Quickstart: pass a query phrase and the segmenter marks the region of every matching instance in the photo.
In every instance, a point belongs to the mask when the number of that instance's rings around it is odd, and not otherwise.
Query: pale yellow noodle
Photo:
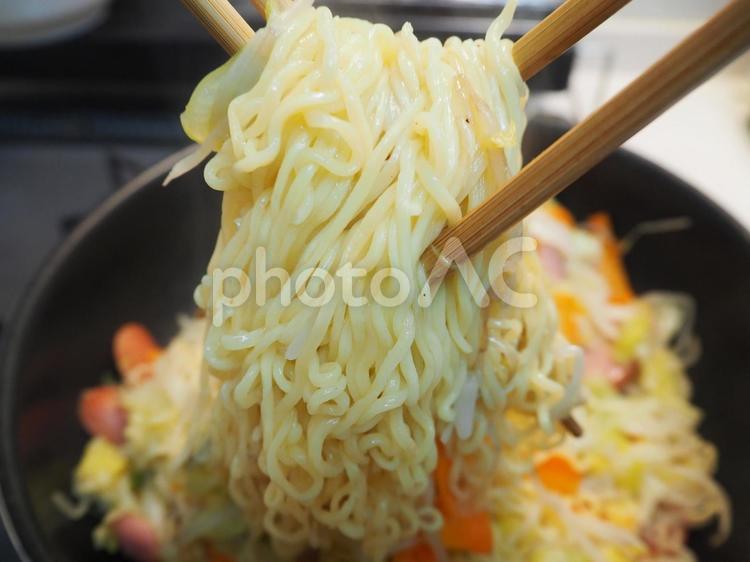
[[[196,301],[212,319],[220,304],[212,301],[215,269],[241,268],[255,290],[244,304],[224,310],[223,322],[210,324],[205,338],[205,373],[221,383],[211,408],[210,435],[201,430],[194,443],[228,472],[230,496],[243,510],[252,532],[269,534],[278,553],[293,554],[311,546],[326,551],[350,548],[380,560],[402,541],[439,530],[443,519],[433,504],[432,479],[440,437],[453,456],[456,495],[481,506],[488,499],[480,493],[498,471],[520,471],[510,451],[498,466],[498,450],[559,434],[558,421],[568,410],[551,412],[564,396],[572,369],[559,352],[554,307],[547,296],[535,254],[522,255],[505,274],[513,289],[538,295],[538,305],[519,309],[495,298],[482,310],[459,275],[448,276],[427,308],[417,304],[426,276],[418,258],[444,226],[455,223],[520,169],[526,89],[512,60],[510,41],[501,38],[512,14],[512,5],[494,22],[483,41],[418,41],[407,24],[398,34],[383,25],[332,16],[329,10],[301,1],[275,11],[243,52],[200,84],[183,119],[188,132],[217,151],[204,169],[208,185],[224,192],[221,232],[208,271],[196,293]],[[332,300],[311,308],[295,293],[286,303],[280,280],[274,278],[263,288],[265,301],[258,300],[257,250],[263,248],[267,268],[283,268],[295,283],[310,267],[321,267],[333,274],[342,267],[362,268],[364,274],[353,282],[354,293],[370,298],[367,306],[348,306],[338,277]],[[412,289],[398,306],[379,305],[366,289],[383,268],[398,268]],[[480,382],[469,434],[460,439],[455,429],[457,401],[469,377]],[[481,279],[487,279],[490,254],[509,234],[472,259]],[[315,296],[324,286],[314,277],[301,285]],[[513,409],[525,424],[511,425],[503,414]],[[383,283],[385,295],[393,295],[397,286],[393,280]],[[255,81],[238,81],[243,67]]]

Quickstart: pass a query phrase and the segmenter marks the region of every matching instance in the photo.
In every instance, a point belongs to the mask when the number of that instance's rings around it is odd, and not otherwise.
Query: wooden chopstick
[[[232,55],[239,51],[249,40],[255,32],[228,0],[181,0],[183,4],[228,54]],[[262,5],[259,0],[253,0],[253,4],[261,11]]]
[[[519,39],[513,47],[513,57],[524,80],[529,79],[573,46],[582,38],[627,4],[631,0],[567,0]]]
[[[750,0],[733,0],[732,2],[603,106],[568,132],[525,167],[496,193],[470,212],[455,226],[444,230],[421,257],[427,271],[432,271],[439,256],[444,267],[463,256],[475,253],[573,182],[673,104],[750,46]]]
[[[513,48],[513,56],[523,78],[527,80],[574,45],[579,40],[629,2],[631,0],[568,0],[519,39]],[[183,3],[224,49],[228,54],[233,55],[253,36],[253,30],[231,4],[228,0],[182,0]],[[258,12],[265,17],[265,0],[251,0]]]

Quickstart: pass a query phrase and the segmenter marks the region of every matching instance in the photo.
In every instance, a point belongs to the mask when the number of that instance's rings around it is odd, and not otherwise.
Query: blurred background
[[[178,117],[197,81],[227,57],[177,0],[0,0],[0,267],[0,339],[15,305],[48,253],[102,200],[154,163],[187,144]],[[750,228],[750,59],[746,56],[691,94],[628,143],[627,147],[653,160],[711,196],[744,224]],[[572,124],[588,114],[724,4],[724,0],[635,0],[625,9],[532,81],[531,118],[555,118]],[[337,14],[363,17],[397,26],[411,20],[418,35],[480,37],[503,3],[499,0],[348,0],[326,2]],[[521,0],[510,35],[517,38],[560,4],[560,0]],[[262,24],[247,0],[233,2],[255,28]],[[4,534],[0,530],[0,560],[16,561]]]

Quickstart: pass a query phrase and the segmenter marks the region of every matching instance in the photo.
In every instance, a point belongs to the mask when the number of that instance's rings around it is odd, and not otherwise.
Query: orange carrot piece
[[[158,357],[162,350],[151,334],[143,325],[136,323],[126,323],[118,329],[113,338],[113,353],[117,368],[121,375],[127,379],[127,373],[140,364],[151,363]]]
[[[600,265],[600,269],[610,288],[610,301],[619,304],[630,302],[635,296],[627,273],[609,215],[603,211],[590,216],[587,222],[591,231],[599,237],[603,244],[604,251]]]
[[[601,271],[607,280],[611,290],[610,297],[611,302],[619,304],[624,304],[633,300],[634,294],[616,242],[614,241],[605,241],[604,246],[605,251],[601,265]]]
[[[437,466],[435,472],[436,498],[436,505],[444,516],[450,516],[458,512],[457,500],[451,490],[450,481],[450,474],[452,466],[452,461],[448,456],[443,445],[438,442],[438,455]]]
[[[437,558],[433,550],[427,543],[419,542],[396,553],[392,558],[392,562],[437,562]]]
[[[536,471],[543,485],[548,489],[563,495],[571,495],[576,493],[579,487],[582,477],[580,473],[565,456],[554,454],[536,465]]]
[[[446,549],[467,551],[477,553],[487,554],[491,552],[493,543],[491,521],[489,516],[485,511],[471,515],[446,517],[441,533],[441,538]]]
[[[449,549],[460,550],[478,553],[489,553],[492,549],[492,532],[490,519],[488,514],[484,512],[470,514],[460,513],[457,500],[451,490],[450,477],[452,462],[442,444],[438,442],[438,460],[435,475],[436,497],[436,505],[444,517],[444,524],[441,535],[444,546]]]
[[[614,238],[612,222],[609,214],[605,212],[596,212],[589,216],[586,222],[591,231],[600,236],[610,237]]]
[[[583,344],[583,339],[578,325],[579,319],[586,314],[586,309],[574,295],[564,292],[555,292],[554,297],[560,320],[560,328],[563,334],[570,343],[578,345]]]
[[[574,217],[568,209],[556,201],[552,201],[546,208],[548,213],[555,219],[565,225],[570,227],[575,226],[576,222]]]

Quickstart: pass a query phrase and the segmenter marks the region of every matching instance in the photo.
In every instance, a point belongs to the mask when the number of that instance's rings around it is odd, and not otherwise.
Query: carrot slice
[[[438,455],[437,466],[435,472],[436,496],[436,505],[444,516],[449,516],[458,512],[457,503],[456,499],[451,490],[450,481],[450,474],[452,466],[452,461],[448,456],[443,445],[438,442]]]
[[[570,343],[578,345],[582,344],[583,340],[578,323],[580,318],[586,315],[586,310],[582,303],[572,294],[564,292],[555,292],[554,297],[560,319],[560,328],[566,338]]]
[[[161,353],[161,349],[151,334],[143,325],[136,323],[126,323],[118,329],[113,338],[113,353],[117,368],[121,375],[127,380],[127,373],[140,364],[153,362]]]
[[[590,230],[599,237],[602,242],[604,251],[600,265],[600,271],[607,281],[610,289],[610,301],[619,304],[630,302],[635,297],[622,257],[620,250],[612,225],[611,219],[607,213],[601,212],[590,216],[587,221]]]
[[[592,214],[587,218],[586,222],[590,230],[596,234],[602,236],[613,236],[613,228],[611,218],[609,214],[605,212],[597,212]]]
[[[566,457],[555,453],[543,461],[536,465],[536,471],[543,485],[547,488],[555,492],[565,495],[571,495],[576,493],[579,487],[582,476],[580,473]]]
[[[565,225],[570,227],[575,226],[576,222],[574,217],[568,209],[556,201],[552,201],[546,208],[547,212],[555,219]]]
[[[489,553],[492,549],[492,532],[490,519],[488,514],[484,512],[469,514],[461,513],[458,507],[458,502],[451,490],[450,477],[452,462],[442,444],[438,442],[438,461],[435,473],[436,503],[444,518],[444,524],[441,536],[445,547],[449,549],[461,550],[479,553]]]
[[[433,550],[427,543],[420,542],[396,553],[392,558],[392,562],[437,562],[437,558]]]
[[[460,550],[486,554],[491,552],[493,543],[491,521],[489,516],[485,511],[471,515],[447,517],[441,532],[441,536],[444,546],[450,550]]]

